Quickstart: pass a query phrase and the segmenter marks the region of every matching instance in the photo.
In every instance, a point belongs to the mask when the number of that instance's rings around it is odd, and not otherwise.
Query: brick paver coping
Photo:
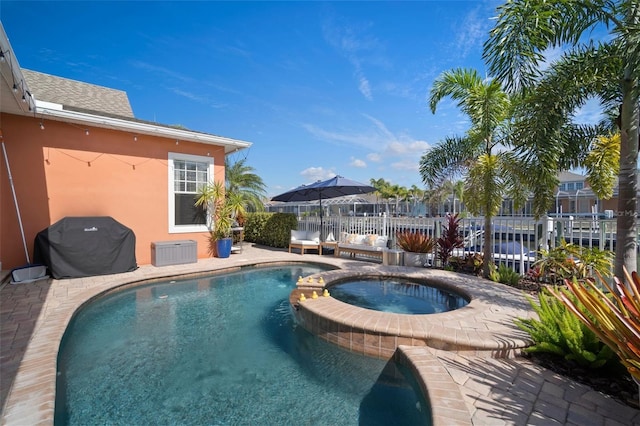
[[[186,275],[228,270],[242,266],[282,262],[312,262],[330,264],[357,274],[384,274],[401,273],[446,280],[471,295],[471,302],[466,308],[467,314],[456,313],[452,316],[438,314],[428,320],[433,326],[420,326],[410,321],[390,321],[384,331],[397,330],[400,335],[416,335],[417,339],[406,347],[407,339],[402,338],[397,341],[398,349],[394,356],[413,370],[430,402],[435,425],[524,424],[522,418],[542,425],[547,420],[566,419],[568,424],[599,425],[633,424],[640,420],[637,410],[630,409],[593,391],[517,358],[490,358],[499,355],[512,355],[511,348],[520,346],[526,339],[512,324],[514,317],[531,315],[523,296],[508,287],[460,275],[424,269],[384,267],[378,264],[330,256],[288,254],[282,250],[257,247],[246,244],[242,253],[233,255],[228,259],[202,259],[193,264],[158,267],[146,265],[133,272],[114,275],[62,280],[47,280],[26,284],[0,286],[0,380],[3,408],[0,418],[0,425],[52,425],[54,418],[56,363],[59,346],[66,327],[77,310],[105,292],[120,287]],[[318,308],[331,301],[315,300],[305,306]],[[355,326],[372,320],[356,315],[352,320]],[[454,347],[458,352],[449,352],[433,348],[439,346]],[[587,420],[575,423],[572,419]],[[486,336],[489,342],[481,344]]]
[[[301,280],[291,300],[296,308],[297,321],[309,331],[322,338],[358,353],[389,359],[400,345],[415,346],[427,346],[466,355],[499,358],[508,358],[519,355],[523,349],[532,343],[528,335],[514,325],[514,318],[530,318],[533,314],[529,304],[518,290],[475,277],[439,270],[379,266],[375,272],[364,270],[345,270],[329,271]],[[376,311],[347,304],[331,297],[311,298],[312,290],[321,295],[323,286],[331,290],[331,286],[348,278],[358,280],[370,278],[376,280],[382,276],[392,279],[411,279],[457,293],[471,301],[467,306],[451,311],[434,314],[400,314]],[[306,301],[298,302],[299,295],[306,292]]]

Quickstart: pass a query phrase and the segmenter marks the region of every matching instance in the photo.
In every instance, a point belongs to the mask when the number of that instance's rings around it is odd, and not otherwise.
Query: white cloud
[[[398,161],[400,162],[395,162],[391,164],[391,168],[398,170],[406,170],[418,172],[419,170],[419,163],[416,161]]]
[[[325,180],[336,176],[336,173],[331,170],[327,170],[322,167],[310,167],[299,173],[305,178],[307,184],[315,182],[319,180]]]
[[[211,102],[207,97],[199,95],[176,88],[169,88],[173,93],[177,95],[199,103],[205,104],[214,108],[223,108],[227,106],[226,104],[222,104]]]
[[[370,115],[362,114],[370,124],[364,131],[348,131],[344,132],[328,131],[309,124],[302,126],[319,140],[340,145],[345,144],[358,146],[367,150],[366,159],[371,162],[379,164],[378,170],[382,172],[386,169],[407,170],[415,172],[419,169],[419,161],[422,155],[430,146],[428,142],[416,139],[403,132],[395,133],[388,129],[382,121]],[[354,167],[365,167],[367,163],[352,156],[350,165]]]
[[[367,166],[366,162],[363,161],[363,160],[352,157],[351,156],[351,160],[349,164],[350,166],[358,168],[366,168]]]
[[[369,161],[374,162],[381,162],[382,160],[382,158],[380,154],[376,153],[369,153],[366,157]]]
[[[463,18],[461,22],[456,22],[456,37],[455,44],[458,57],[465,57],[471,52],[481,48],[483,43],[487,38],[493,22],[483,16],[487,16],[483,8],[487,6],[481,5],[472,10]]]
[[[367,78],[362,75],[359,78],[359,90],[363,95],[366,99],[370,101],[373,100],[373,96],[372,96],[370,84]]]
[[[538,64],[538,69],[541,73],[546,70],[565,53],[566,49],[562,47],[558,46],[559,47],[550,47],[543,51],[542,54],[544,58],[544,61]]]
[[[591,98],[583,105],[575,111],[573,122],[580,124],[595,124],[604,118],[601,104],[599,100],[594,98]]]
[[[171,80],[178,80],[187,83],[193,82],[192,78],[164,67],[160,67],[146,62],[140,61],[133,61],[132,65],[136,68],[142,69]]]
[[[360,93],[368,100],[372,100],[373,96],[370,81],[367,77],[363,68],[364,63],[379,65],[387,65],[387,61],[379,52],[383,50],[382,43],[375,37],[367,33],[372,23],[357,24],[337,22],[333,19],[326,19],[322,28],[324,38],[329,45],[336,49],[337,52],[348,60],[354,68],[354,74]]]

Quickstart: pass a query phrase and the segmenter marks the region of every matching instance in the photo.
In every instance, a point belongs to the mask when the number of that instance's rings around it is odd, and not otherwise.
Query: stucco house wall
[[[29,257],[33,261],[34,240],[37,233],[66,216],[110,216],[134,231],[136,238],[136,260],[139,265],[151,263],[151,242],[194,239],[197,243],[199,258],[209,256],[207,227],[194,218],[192,199],[198,186],[211,181],[225,181],[224,160],[226,155],[251,146],[248,142],[141,120],[135,117],[125,91],[22,69],[0,21],[0,139],[5,145],[22,220]],[[4,157],[0,163],[0,270],[9,270],[26,264],[26,257]],[[179,169],[174,175],[173,164]]]
[[[136,257],[139,265],[151,263],[151,242],[190,239],[198,242],[198,257],[207,257],[207,232],[169,233],[168,185],[169,171],[168,160],[169,152],[181,153],[214,158],[214,179],[224,179],[224,147],[200,144],[153,136],[139,135],[108,129],[75,125],[57,121],[44,121],[42,130],[38,118],[6,114],[0,114],[0,122],[12,173],[30,256],[32,256],[34,239],[38,232],[66,216],[110,216],[133,230],[136,236]],[[3,160],[1,167],[0,206],[0,256],[4,270],[26,264],[17,217]]]

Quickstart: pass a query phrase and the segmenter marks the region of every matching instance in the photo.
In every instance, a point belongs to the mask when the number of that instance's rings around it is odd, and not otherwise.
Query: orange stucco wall
[[[45,120],[41,130],[39,118],[0,114],[0,126],[7,151],[30,256],[33,261],[33,241],[38,232],[66,216],[110,216],[133,230],[136,236],[136,258],[139,265],[151,263],[151,242],[190,239],[197,241],[199,257],[207,257],[207,233],[168,233],[168,152],[214,157],[215,179],[224,179],[224,148],[215,146],[181,141],[176,145],[175,139],[138,135],[113,130],[81,126],[68,123]],[[26,264],[18,222],[4,160],[0,168],[0,259],[3,269],[9,269]]]

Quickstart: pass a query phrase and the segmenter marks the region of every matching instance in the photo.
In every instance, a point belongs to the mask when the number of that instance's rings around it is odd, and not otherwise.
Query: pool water
[[[145,424],[208,425],[212,424],[273,425],[295,424],[312,425],[413,425],[430,424],[430,412],[415,382],[405,368],[394,363],[352,354],[313,336],[294,323],[287,298],[298,277],[320,272],[318,266],[295,266],[253,268],[226,275],[135,287],[99,299],[80,311],[68,327],[59,352],[55,425],[140,425]]]
[[[467,305],[468,301],[456,293],[428,285],[407,281],[391,279],[376,280],[372,279],[344,282],[330,287],[331,296],[338,300],[357,306],[368,309],[392,313],[407,314],[430,314],[451,311]]]

